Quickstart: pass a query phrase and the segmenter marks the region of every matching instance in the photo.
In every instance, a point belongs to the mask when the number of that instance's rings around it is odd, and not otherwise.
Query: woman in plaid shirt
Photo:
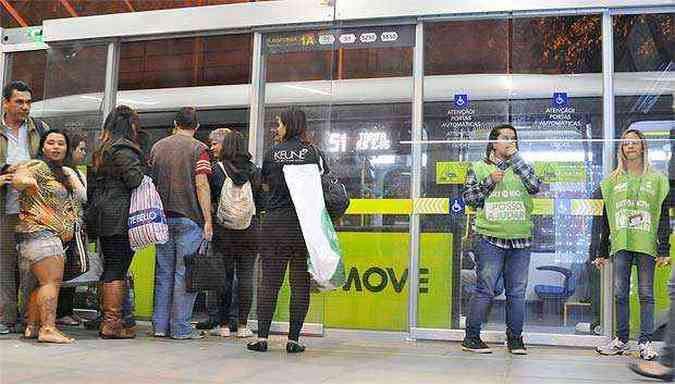
[[[480,353],[491,353],[490,349],[480,338],[481,324],[486,321],[498,279],[503,277],[506,294],[507,344],[509,352],[516,354],[527,354],[522,336],[525,308],[525,296],[527,284],[533,223],[531,219],[532,205],[531,195],[535,194],[540,190],[541,181],[535,174],[533,168],[523,160],[518,151],[517,132],[512,125],[499,125],[491,131],[485,159],[473,163],[468,173],[463,196],[465,203],[477,210],[474,228],[479,237],[475,248],[477,267],[477,282],[476,289],[470,300],[465,339],[462,344],[462,350]]]

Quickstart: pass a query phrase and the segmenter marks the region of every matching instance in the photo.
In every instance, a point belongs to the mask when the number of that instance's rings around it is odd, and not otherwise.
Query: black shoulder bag
[[[62,281],[66,282],[74,279],[89,271],[89,257],[87,251],[87,245],[86,234],[80,224],[76,222],[73,237],[70,241],[64,243],[65,256],[63,277]]]
[[[224,284],[225,268],[225,264],[223,258],[219,253],[214,251],[212,246],[209,241],[203,240],[199,248],[195,254],[185,256],[184,260],[186,267],[186,290],[189,292],[194,292],[216,290],[222,289]]]
[[[345,185],[336,178],[332,177],[328,174],[326,174],[325,170],[323,157],[318,149],[314,145],[313,147],[318,159],[318,163],[321,176],[321,181],[324,199],[327,211],[332,220],[336,220],[340,218],[344,215],[350,204],[350,200]]]

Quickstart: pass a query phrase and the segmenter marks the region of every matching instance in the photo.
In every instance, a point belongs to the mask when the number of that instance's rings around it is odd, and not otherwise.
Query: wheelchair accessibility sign
[[[457,215],[460,214],[464,214],[465,209],[465,205],[463,199],[457,198],[451,200],[450,209],[450,213]]]
[[[468,106],[469,102],[468,95],[466,94],[455,94],[454,97],[454,104],[456,108],[460,109],[465,108]]]
[[[567,107],[569,103],[568,94],[565,92],[557,92],[553,94],[552,102],[552,106],[556,108],[558,108]]]

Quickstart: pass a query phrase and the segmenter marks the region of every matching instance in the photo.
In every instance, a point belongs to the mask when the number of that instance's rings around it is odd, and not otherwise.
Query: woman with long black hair
[[[28,295],[26,309],[26,326],[24,338],[37,338],[40,342],[59,343],[71,343],[75,340],[62,334],[55,325],[58,294],[63,275],[65,251],[63,244],[73,238],[75,226],[81,219],[81,204],[86,198],[86,191],[73,170],[63,165],[71,145],[65,133],[59,130],[50,130],[42,135],[39,146],[38,158],[19,165],[12,178],[12,186],[20,192],[19,201],[20,205],[19,224],[16,229],[19,240],[20,267]]]
[[[89,186],[93,191],[93,197],[90,206],[92,221],[87,224],[94,227],[99,239],[104,262],[104,269],[101,277],[102,287],[102,302],[103,318],[99,334],[101,338],[110,339],[131,338],[135,337],[134,327],[127,327],[122,321],[121,316],[122,304],[127,291],[125,279],[134,254],[129,242],[128,227],[128,215],[132,191],[141,184],[144,176],[144,164],[142,152],[137,142],[140,125],[138,116],[134,110],[127,106],[122,105],[117,107],[107,116],[101,136],[101,143],[94,155],[93,183]]]
[[[230,336],[230,330],[237,329],[237,337],[249,337],[253,335],[251,331],[247,326],[247,320],[252,302],[253,290],[253,274],[257,253],[257,218],[253,216],[250,226],[244,229],[229,229],[219,225],[215,225],[213,244],[217,252],[222,253],[226,268],[225,285],[222,291],[217,293],[219,301],[217,319],[214,319],[218,326],[212,330],[211,334],[225,337]],[[234,186],[241,187],[249,182],[255,198],[260,185],[258,168],[251,160],[251,156],[248,152],[244,138],[241,133],[231,130],[223,131],[223,135],[219,139],[212,137],[212,148],[217,161],[213,167],[213,174],[210,180],[212,201],[217,206],[221,198],[220,194],[227,179],[231,180]],[[238,324],[230,324],[230,308],[238,300]]]
[[[266,213],[261,227],[260,250],[262,269],[262,283],[257,295],[258,341],[249,343],[247,349],[264,353],[268,347],[267,341],[278,294],[283,282],[287,266],[291,266],[289,274],[291,291],[290,308],[290,326],[286,349],[288,353],[299,353],[305,351],[305,346],[299,343],[299,336],[309,307],[310,291],[310,277],[307,263],[308,253],[295,209],[284,176],[283,169],[284,165],[319,164],[321,154],[308,140],[306,116],[302,110],[291,107],[276,117],[277,126],[274,139],[275,145],[265,153],[262,170],[263,188],[267,190],[267,197],[265,207]]]

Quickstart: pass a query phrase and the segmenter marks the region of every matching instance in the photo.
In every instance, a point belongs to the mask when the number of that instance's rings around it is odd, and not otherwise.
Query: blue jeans
[[[500,277],[502,277],[506,296],[506,317],[507,335],[518,337],[522,335],[525,313],[525,297],[528,278],[530,255],[530,249],[502,249],[481,238],[476,246],[477,282],[476,289],[470,300],[466,331],[466,337],[479,337],[482,324],[487,321],[487,316],[493,299],[495,295],[495,289]]]
[[[633,264],[636,264],[638,269],[638,288],[640,307],[640,335],[638,341],[639,343],[651,341],[652,335],[654,331],[654,313],[655,303],[653,291],[655,263],[656,261],[654,257],[643,253],[620,250],[614,256],[614,291],[617,321],[617,327],[616,336],[622,341],[626,342],[629,338],[630,308],[630,288],[631,272]]]
[[[203,230],[198,224],[187,218],[167,218],[169,230],[169,241],[165,244],[157,244],[156,249],[154,307],[152,320],[154,331],[177,337],[186,336],[192,332],[192,327],[190,323],[197,293],[186,293],[186,272],[184,257],[194,255],[197,251],[203,238]]]

